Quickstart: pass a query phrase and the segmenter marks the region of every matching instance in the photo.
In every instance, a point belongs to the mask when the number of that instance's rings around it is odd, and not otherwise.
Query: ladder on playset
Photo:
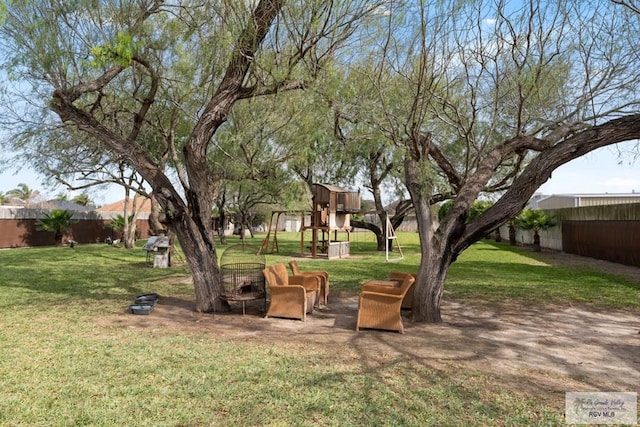
[[[396,262],[400,261],[404,258],[401,247],[397,238],[397,236],[389,218],[386,214],[385,216],[386,218],[385,235],[386,239],[385,242],[386,258],[386,262]],[[389,240],[395,241],[398,251],[399,257],[390,258],[389,244]]]

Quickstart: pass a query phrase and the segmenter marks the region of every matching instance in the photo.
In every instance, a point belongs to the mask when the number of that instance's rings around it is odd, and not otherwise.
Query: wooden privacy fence
[[[55,245],[54,234],[53,232],[38,231],[36,227],[37,220],[32,218],[27,218],[23,219],[0,219],[0,248],[7,248]],[[72,226],[66,238],[71,238],[79,243],[91,243],[104,242],[109,237],[113,239],[117,239],[121,238],[120,233],[109,227],[111,220],[99,219],[80,219],[77,223]],[[149,233],[148,219],[139,219],[136,221],[137,233],[142,239],[148,237]]]
[[[37,221],[52,210],[48,208],[31,208],[11,206],[0,206],[0,248],[7,248],[55,245],[54,232],[37,231]],[[114,239],[122,239],[121,232],[108,227],[112,219],[122,215],[122,212],[104,212],[93,210],[80,211],[76,210],[71,210],[73,214],[72,219],[77,221],[65,235],[62,241],[72,239],[79,243],[95,243],[104,242],[109,238]],[[149,235],[148,213],[141,212],[136,222],[137,236],[146,239]]]
[[[562,244],[564,252],[605,260],[632,266],[640,267],[640,221],[626,220],[585,220],[581,221],[565,220],[562,223]]]

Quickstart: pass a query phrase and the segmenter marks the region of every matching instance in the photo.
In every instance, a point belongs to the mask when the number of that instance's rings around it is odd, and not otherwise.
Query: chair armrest
[[[320,290],[320,279],[316,276],[298,275],[296,276],[289,276],[289,286],[294,285],[298,285],[304,287],[306,290],[313,291],[313,290],[318,291]]]
[[[380,301],[387,301],[391,303],[396,301],[400,301],[403,299],[403,295],[399,295],[395,294],[376,292],[364,291],[360,293],[360,298],[369,299],[374,299]]]
[[[326,272],[322,271],[303,271],[305,272],[300,272],[296,275],[305,276],[315,276],[323,278],[324,280],[328,280],[328,275]]]
[[[328,278],[328,274],[326,271],[320,270],[312,270],[308,271],[304,271],[299,273],[303,275],[309,274],[312,275],[317,275],[322,276],[326,278]]]
[[[404,280],[407,275],[411,275],[410,273],[396,272],[391,272],[389,275],[389,279],[392,280],[396,281],[401,282]]]
[[[363,292],[371,292],[384,294],[395,295],[399,295],[401,291],[398,285],[390,285],[374,283],[364,283],[361,290]]]

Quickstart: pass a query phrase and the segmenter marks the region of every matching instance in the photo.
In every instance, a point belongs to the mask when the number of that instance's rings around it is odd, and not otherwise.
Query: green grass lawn
[[[538,399],[514,393],[488,376],[457,365],[445,372],[404,358],[373,368],[363,364],[352,347],[337,352],[309,343],[283,343],[220,338],[214,333],[131,328],[124,322],[99,322],[99,318],[129,316],[124,310],[136,295],[149,292],[179,298],[192,297],[191,286],[175,284],[175,278],[189,274],[186,267],[155,269],[146,267],[143,249],[125,250],[103,245],[81,245],[74,248],[41,248],[0,250],[0,425],[14,426],[125,425],[147,426],[356,425],[396,426],[457,425],[562,425],[564,415]],[[444,298],[458,301],[473,300],[495,305],[507,300],[539,305],[581,303],[607,308],[636,309],[640,306],[640,285],[617,276],[581,269],[561,269],[541,263],[534,255],[500,244],[481,242],[468,249],[452,267]],[[401,262],[386,263],[384,254],[375,253],[372,236],[353,238],[350,260],[301,260],[301,268],[329,270],[332,292],[356,293],[363,280],[384,277],[392,270],[415,271],[420,260],[415,234],[399,235],[405,256]],[[267,254],[267,264],[288,260],[299,248],[298,234],[282,233],[279,242],[280,254]]]

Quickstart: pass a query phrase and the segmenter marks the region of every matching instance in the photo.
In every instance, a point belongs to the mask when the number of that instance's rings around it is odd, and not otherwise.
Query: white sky
[[[0,191],[5,192],[15,188],[21,183],[26,184],[30,189],[37,190],[43,195],[45,199],[51,199],[61,192],[68,193],[71,199],[76,195],[82,193],[82,191],[69,192],[64,187],[59,187],[53,190],[46,189],[42,179],[31,170],[25,167],[17,173],[11,169],[0,174]],[[124,199],[124,188],[117,186],[111,186],[107,189],[99,188],[93,188],[85,190],[91,200],[98,206],[109,204]]]
[[[545,194],[570,194],[623,193],[640,192],[640,160],[635,162],[630,152],[638,142],[632,140],[630,142],[618,144],[617,147],[603,147],[564,165],[554,171],[551,178],[539,188],[539,192]],[[619,150],[626,153],[621,157]]]

